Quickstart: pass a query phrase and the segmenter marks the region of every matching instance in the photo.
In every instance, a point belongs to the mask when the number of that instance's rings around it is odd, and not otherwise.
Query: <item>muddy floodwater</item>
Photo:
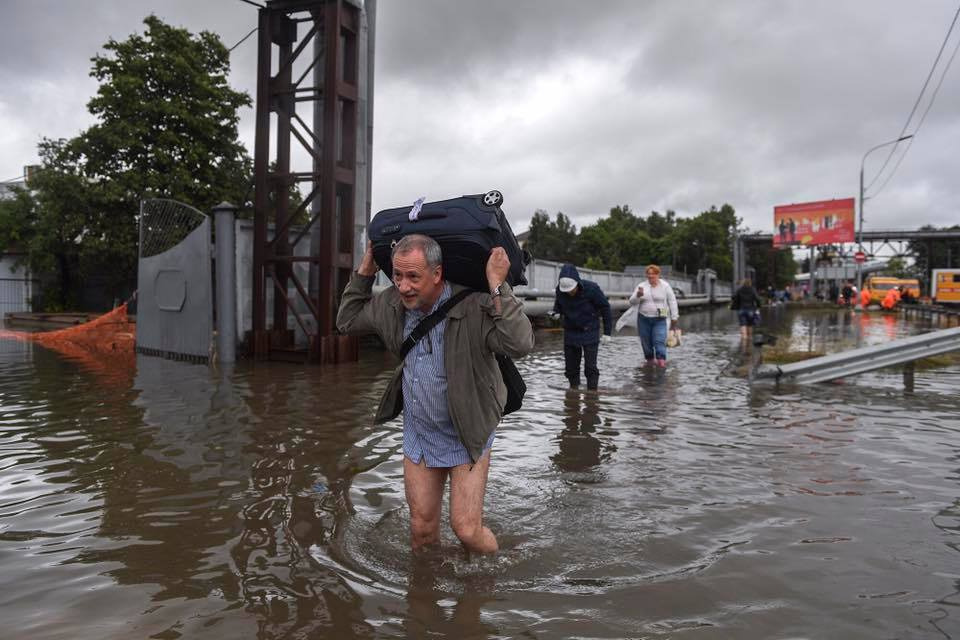
[[[530,386],[524,408],[501,423],[494,448],[485,518],[503,548],[495,557],[467,560],[444,520],[443,549],[418,559],[408,551],[408,514],[403,500],[400,426],[374,427],[369,422],[394,360],[382,352],[366,350],[359,363],[330,368],[241,363],[231,370],[139,357],[136,362],[112,363],[17,342],[0,341],[0,637],[39,639],[519,638],[796,639],[960,638],[960,367],[954,359],[908,371],[893,367],[836,383],[787,388],[759,387],[736,375],[744,360],[732,311],[719,310],[684,315],[685,340],[664,371],[643,368],[636,334],[619,335],[600,351],[601,388],[598,393],[566,391],[560,332],[538,331],[536,352],[517,363]],[[781,309],[765,313],[765,327],[794,349],[831,352],[930,330],[891,314]]]

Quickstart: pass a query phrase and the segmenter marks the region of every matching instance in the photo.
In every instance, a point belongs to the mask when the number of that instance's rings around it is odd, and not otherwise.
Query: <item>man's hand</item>
[[[678,329],[680,328],[679,321],[677,320],[671,320],[670,328],[673,329]]]
[[[601,336],[601,343],[605,345],[606,345],[612,342],[612,336],[608,335],[605,334]]]
[[[372,241],[368,241],[367,248],[365,253],[357,270],[357,273],[362,276],[375,276],[378,270],[378,268],[373,255]]]
[[[486,265],[486,276],[488,281],[489,289],[492,290],[505,281],[510,267],[510,262],[504,249],[498,246],[492,249]]]

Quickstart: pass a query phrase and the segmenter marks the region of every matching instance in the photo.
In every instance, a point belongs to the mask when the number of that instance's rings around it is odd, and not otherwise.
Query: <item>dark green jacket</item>
[[[484,445],[500,421],[507,394],[494,353],[520,358],[530,352],[534,344],[533,328],[508,284],[502,284],[502,311],[498,313],[489,294],[479,293],[467,297],[449,311],[444,336],[444,355],[449,413],[463,443],[474,462],[482,455]],[[375,277],[360,276],[355,271],[343,294],[337,317],[338,331],[350,335],[377,334],[391,352],[399,357],[402,346],[405,310],[396,287],[391,287],[375,295],[371,294]],[[382,397],[375,418],[377,425],[399,416],[403,406],[402,389],[403,361],[396,369]],[[463,289],[461,285],[450,283],[453,295]]]

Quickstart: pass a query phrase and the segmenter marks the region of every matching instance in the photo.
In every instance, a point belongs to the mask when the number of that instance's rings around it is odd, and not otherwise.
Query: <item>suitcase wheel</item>
[[[499,207],[503,201],[503,197],[502,193],[498,190],[492,190],[483,195],[483,200],[484,204],[495,207]]]

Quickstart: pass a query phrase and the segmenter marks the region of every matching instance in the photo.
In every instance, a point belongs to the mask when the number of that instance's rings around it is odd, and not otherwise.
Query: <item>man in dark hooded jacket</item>
[[[582,354],[588,389],[597,389],[599,377],[597,362],[598,350],[601,339],[598,315],[603,315],[603,342],[610,341],[613,327],[611,309],[608,299],[596,283],[581,278],[575,266],[571,264],[565,264],[561,269],[555,297],[554,313],[561,315],[564,335],[565,374],[569,381],[571,388],[578,388],[580,384],[580,363]]]

